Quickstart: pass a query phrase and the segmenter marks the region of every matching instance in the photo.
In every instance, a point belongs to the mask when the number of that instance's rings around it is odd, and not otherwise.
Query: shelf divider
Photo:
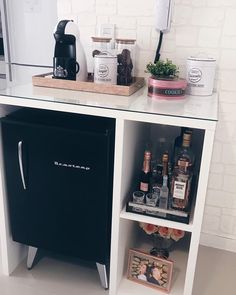
[[[162,226],[179,229],[182,230],[189,232],[192,232],[193,228],[192,219],[190,219],[190,223],[188,224],[172,221],[165,219],[158,218],[156,217],[152,217],[144,215],[137,214],[129,212],[126,212],[126,210],[124,207],[120,214],[120,218],[129,220],[133,220],[133,221],[149,223],[157,225]]]

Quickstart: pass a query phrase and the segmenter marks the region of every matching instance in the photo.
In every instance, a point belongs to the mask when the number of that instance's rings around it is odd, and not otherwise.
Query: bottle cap
[[[162,158],[162,162],[168,162],[168,160],[169,156],[167,152],[165,152],[164,154],[163,152]]]
[[[191,133],[187,132],[186,131],[183,135],[183,144],[182,145],[186,147],[189,147],[190,146],[191,138]]]

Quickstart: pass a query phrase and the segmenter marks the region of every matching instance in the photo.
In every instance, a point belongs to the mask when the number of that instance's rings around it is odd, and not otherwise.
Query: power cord
[[[154,62],[155,64],[158,60],[159,62],[160,57],[160,53],[162,42],[163,37],[163,33],[164,32],[160,31],[159,40],[157,48],[155,57]]]

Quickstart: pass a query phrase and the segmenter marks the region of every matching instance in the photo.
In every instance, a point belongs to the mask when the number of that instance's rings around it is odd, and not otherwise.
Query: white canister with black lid
[[[192,57],[192,56],[187,59],[187,93],[192,95],[196,95],[203,96],[212,95],[214,84],[215,73],[216,63],[216,59],[207,57]]]
[[[94,83],[107,84],[111,84],[116,85],[117,83],[117,56],[112,55],[107,53],[102,53],[94,56]]]

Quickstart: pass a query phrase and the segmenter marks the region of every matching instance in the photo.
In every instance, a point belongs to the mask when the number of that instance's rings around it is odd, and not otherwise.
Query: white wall
[[[187,57],[202,52],[217,59],[218,65],[215,84],[219,93],[220,106],[219,111],[219,120],[217,128],[209,182],[202,234],[202,243],[213,246],[236,251],[236,127],[236,82],[235,78],[236,70],[236,0],[175,0],[175,7],[171,32],[164,36],[162,51],[162,58],[168,57],[180,66],[181,74],[185,76],[185,62]],[[58,0],[59,18],[72,18],[79,24],[82,40],[87,52],[91,43],[91,36],[95,35],[97,26],[102,23],[116,23],[116,36],[136,38],[138,47],[137,54],[137,70],[139,76],[147,76],[144,72],[146,64],[154,59],[155,50],[158,39],[158,35],[154,28],[154,14],[153,9],[155,0],[73,0]]]

